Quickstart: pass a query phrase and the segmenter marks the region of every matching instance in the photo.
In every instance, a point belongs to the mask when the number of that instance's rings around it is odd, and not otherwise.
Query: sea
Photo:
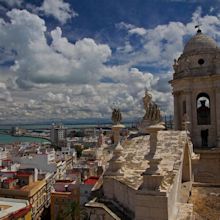
[[[16,127],[23,128],[30,130],[47,130],[51,128],[51,124],[47,125],[48,124],[39,124],[35,125],[33,124],[29,124],[25,125],[21,124],[22,125],[16,125]],[[67,128],[84,128],[93,127],[97,127],[97,125],[92,125],[80,124],[76,124],[70,125],[72,124],[65,125],[65,124],[63,125]],[[14,125],[0,125],[0,130],[10,130],[13,126]]]
[[[9,144],[21,142],[22,143],[26,142],[33,143],[42,143],[49,142],[45,139],[32,137],[14,136],[13,136],[5,134],[0,134],[0,144]]]
[[[46,140],[41,138],[18,136],[12,136],[3,132],[8,131],[14,126],[12,125],[0,125],[0,144],[8,144],[18,142],[40,143],[49,142]],[[94,124],[64,124],[65,127],[69,129],[80,129],[78,130],[85,128],[96,128],[98,129],[102,127],[103,128],[110,128],[111,126],[111,124],[107,123],[105,124],[98,124],[100,125]],[[20,128],[24,128],[28,130],[37,131],[49,131],[51,127],[51,123],[49,124],[25,124],[15,125]],[[124,123],[126,127],[131,127],[131,123]]]
[[[19,143],[17,142],[24,143],[43,143],[48,142],[48,140],[36,137],[15,136],[3,133],[6,131],[6,132],[10,130],[14,126],[12,125],[0,125],[0,144],[6,144]],[[16,125],[17,127],[22,128],[29,130],[38,131],[46,131],[50,130],[51,126],[51,124],[25,124],[27,125],[21,124],[23,125]],[[65,125],[65,127],[70,128],[74,128],[78,129],[86,127],[88,127],[88,125]]]

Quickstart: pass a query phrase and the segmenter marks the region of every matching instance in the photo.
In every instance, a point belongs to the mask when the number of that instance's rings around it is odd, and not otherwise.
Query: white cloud
[[[1,101],[12,102],[13,100],[11,96],[11,94],[8,90],[5,84],[6,83],[0,82],[0,99]]]
[[[75,11],[71,9],[70,4],[66,2],[63,0],[44,0],[42,6],[38,9],[41,10],[47,15],[53,16],[63,24],[67,22],[67,20],[72,18],[78,16],[78,15]]]
[[[8,13],[10,23],[0,19],[0,46],[8,51],[17,51],[13,54],[15,62],[8,74],[1,74],[5,81],[0,87],[1,94],[0,101],[2,114],[0,118],[15,120],[21,119],[68,118],[111,117],[111,104],[116,103],[121,107],[124,118],[128,117],[143,116],[142,98],[145,88],[149,89],[154,99],[166,114],[172,113],[172,96],[167,82],[172,76],[172,65],[173,59],[178,57],[184,47],[184,40],[195,33],[195,25],[199,21],[203,24],[202,28],[203,32],[207,33],[219,41],[220,37],[220,25],[218,17],[206,15],[202,17],[200,8],[192,16],[192,21],[186,24],[179,22],[173,22],[163,25],[159,25],[151,29],[146,29],[129,24],[121,23],[117,26],[128,33],[123,45],[117,48],[114,55],[107,44],[99,44],[90,38],[85,38],[72,43],[66,37],[62,36],[62,30],[59,26],[51,32],[51,44],[47,43],[46,34],[47,28],[43,19],[25,10],[14,9]],[[167,71],[156,75],[140,69],[140,65],[167,69]],[[124,59],[124,65],[105,65],[113,56]],[[137,50],[132,39],[132,34],[138,34],[137,43],[142,46]],[[30,88],[28,92],[21,88]]]
[[[211,13],[215,11],[215,8],[214,7],[210,7],[209,12]]]
[[[55,93],[49,92],[43,97],[43,99],[41,100],[45,101],[55,103],[53,102],[58,103],[64,103],[69,104],[70,102],[70,97],[61,93],[53,94]]]
[[[117,49],[117,52],[122,53],[128,53],[133,51],[133,48],[129,41],[125,41],[125,44],[124,45],[120,47],[120,45]]]
[[[170,22],[167,24],[159,25],[151,29],[146,29],[129,24],[121,22],[116,26],[120,29],[127,30],[127,38],[124,45],[119,47],[117,58],[125,62],[130,62],[131,65],[147,65],[152,67],[161,68],[167,68],[169,71],[171,68],[173,63],[173,59],[178,57],[183,50],[185,40],[196,33],[195,25],[202,24],[201,30],[202,28],[203,33],[207,34],[212,37],[220,43],[220,20],[218,16],[208,15],[202,16],[202,8],[198,7],[192,15],[191,21],[185,24],[181,22]],[[139,30],[140,39],[134,42],[132,38],[130,38],[132,32],[136,34],[135,30]],[[132,45],[131,50],[126,54],[126,48],[128,44]],[[136,44],[138,46],[136,49]]]
[[[127,30],[125,29],[129,30],[136,27],[135,26],[135,25],[130,24],[123,22],[119,22],[121,23],[116,24],[116,28],[120,29],[124,29]]]
[[[147,29],[136,27],[138,28],[133,28],[129,30],[129,33],[132,34],[145,35],[147,31],[145,30]]]
[[[77,84],[73,86],[64,84],[58,86],[54,84],[44,88],[35,88],[29,91],[21,91],[18,89],[11,91],[16,98],[15,106],[13,105],[7,106],[7,112],[4,112],[4,118],[11,118],[9,120],[25,118],[26,120],[52,118],[80,118],[105,117],[110,117],[111,113],[111,106],[116,102],[122,110],[124,118],[131,118],[143,115],[142,97],[143,97],[145,87],[151,90],[152,93],[155,100],[161,104],[167,102],[166,98],[162,99],[161,97],[165,97],[164,95],[169,94],[169,92],[161,93],[163,92],[158,92],[152,87],[157,85],[159,79],[148,73],[143,73],[137,69],[133,68],[127,73],[126,67],[115,67],[111,69],[108,69],[108,72],[118,83],[109,83],[87,84],[81,85]]]
[[[48,45],[45,35],[46,30],[45,21],[35,15],[25,10],[14,9],[6,14],[11,20],[11,22],[0,21],[0,26],[1,30],[0,37],[0,46],[7,49],[16,51],[15,60],[16,60],[15,64],[10,68],[16,72],[16,81],[20,87],[26,88],[30,88],[40,83],[89,83],[96,82],[100,79],[104,73],[103,69],[106,67],[102,64],[105,63],[111,55],[111,50],[107,45],[97,44],[93,39],[85,38],[76,42],[75,44],[71,43],[64,37],[62,37],[62,32],[59,27],[51,32],[52,40],[52,44]]]

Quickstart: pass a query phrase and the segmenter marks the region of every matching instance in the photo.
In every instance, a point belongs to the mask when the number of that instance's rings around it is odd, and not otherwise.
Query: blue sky
[[[22,120],[26,121],[47,119],[82,118],[105,118],[110,117],[112,104],[116,103],[122,110],[124,118],[131,118],[142,117],[143,113],[142,99],[145,87],[150,90],[154,99],[160,106],[164,114],[172,114],[173,102],[171,91],[168,81],[172,78],[172,69],[173,59],[180,55],[187,40],[196,33],[194,25],[201,23],[203,32],[208,34],[218,42],[220,41],[220,12],[220,1],[198,0],[84,0],[43,0],[39,1],[11,0],[0,0],[0,73],[1,77],[0,84],[0,99],[1,105],[0,118],[1,122]]]

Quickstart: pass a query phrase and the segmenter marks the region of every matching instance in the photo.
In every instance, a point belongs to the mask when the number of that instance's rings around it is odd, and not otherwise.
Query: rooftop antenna
[[[202,32],[200,28],[202,25],[203,24],[197,24],[196,26],[195,24],[195,29],[197,29],[197,33],[201,33]]]

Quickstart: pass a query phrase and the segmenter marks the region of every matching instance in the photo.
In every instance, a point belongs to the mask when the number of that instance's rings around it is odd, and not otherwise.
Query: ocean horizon
[[[107,119],[98,120],[94,120],[88,119],[89,120],[85,120],[67,121],[68,120],[60,121],[53,121],[26,123],[0,123],[0,130],[8,130],[12,128],[12,127],[16,127],[28,129],[50,129],[52,124],[54,123],[58,124],[62,123],[65,127],[70,128],[85,128],[90,127],[88,128],[97,127],[108,126],[112,126],[112,121]],[[128,127],[130,127],[138,121],[136,120],[132,121],[128,120],[121,123]]]

